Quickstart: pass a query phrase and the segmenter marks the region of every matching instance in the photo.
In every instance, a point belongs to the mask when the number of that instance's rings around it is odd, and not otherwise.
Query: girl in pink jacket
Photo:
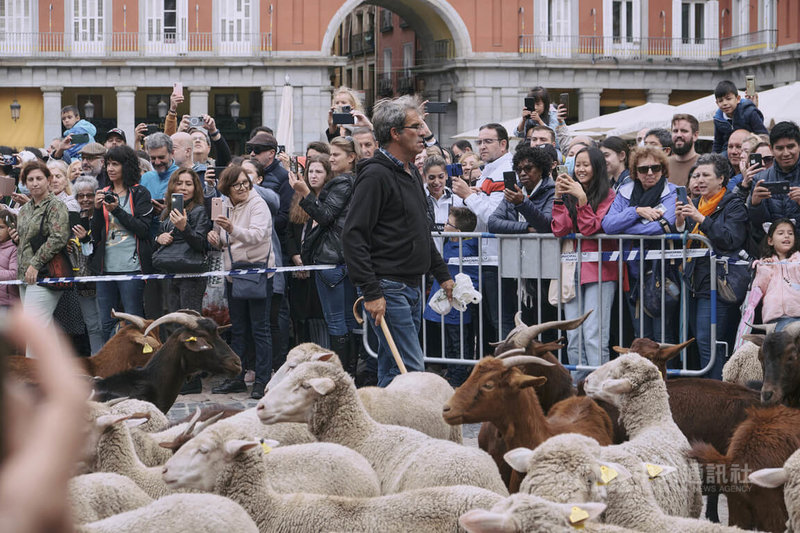
[[[16,280],[17,276],[17,248],[10,237],[9,230],[15,226],[16,216],[5,211],[0,217],[0,281]],[[10,307],[19,301],[19,294],[18,287],[14,285],[0,285],[0,307],[5,308]]]
[[[576,296],[564,304],[564,314],[567,319],[575,319],[590,310],[594,310],[580,327],[567,332],[568,342],[567,352],[570,365],[600,366],[609,360],[609,337],[611,313],[619,270],[615,262],[602,262],[602,283],[599,283],[597,259],[583,263],[581,269],[576,269]],[[601,222],[613,203],[615,195],[608,177],[603,153],[598,148],[583,148],[576,155],[574,173],[574,179],[564,173],[557,177],[551,225],[554,235],[560,237],[573,233],[579,233],[585,236],[602,233]],[[598,240],[581,240],[581,252],[598,252]],[[616,240],[603,241],[603,250],[616,250]],[[577,382],[590,373],[585,370],[572,374]]]
[[[762,323],[772,323],[777,322],[776,331],[780,331],[791,322],[800,320],[800,253],[797,242],[795,225],[790,219],[782,218],[772,223],[765,240],[763,258],[758,262],[753,287],[758,287],[763,294],[762,307]]]

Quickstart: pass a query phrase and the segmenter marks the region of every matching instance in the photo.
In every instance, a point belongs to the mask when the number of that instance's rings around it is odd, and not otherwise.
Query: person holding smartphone
[[[94,251],[89,267],[94,274],[136,274],[152,272],[151,221],[153,214],[150,192],[140,184],[139,160],[133,149],[127,146],[119,146],[107,151],[105,166],[111,185],[95,192],[95,210],[92,218],[91,229]],[[119,309],[120,302],[127,313],[144,316],[143,301],[144,281],[138,280],[97,282],[97,294],[98,308],[102,323],[104,342],[110,338],[117,320],[111,316],[111,309]]]

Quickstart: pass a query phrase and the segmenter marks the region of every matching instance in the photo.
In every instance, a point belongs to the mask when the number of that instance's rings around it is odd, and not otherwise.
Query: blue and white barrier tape
[[[45,278],[37,280],[37,284],[52,284],[70,282],[76,283],[113,281],[144,280],[154,279],[158,280],[205,277],[236,276],[265,273],[276,273],[334,269],[337,265],[304,265],[304,266],[250,269],[241,269],[182,274],[121,274],[52,278]],[[19,280],[10,280],[6,281],[0,281],[0,285],[22,285],[26,282]]]

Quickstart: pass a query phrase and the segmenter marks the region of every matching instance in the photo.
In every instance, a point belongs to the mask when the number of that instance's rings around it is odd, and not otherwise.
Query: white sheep
[[[316,442],[275,448],[262,456],[266,474],[273,489],[281,493],[306,492],[339,496],[368,497],[380,495],[380,485],[377,475],[365,458],[353,450],[336,444]],[[171,479],[173,472],[184,472],[192,469],[198,453],[211,462],[224,461],[225,442],[234,439],[229,432],[210,427],[184,445],[165,465],[162,472],[164,479]],[[276,441],[264,440],[274,446]]]
[[[182,449],[167,463],[164,475],[170,486],[209,491],[228,497],[242,505],[256,522],[262,533],[338,531],[424,532],[429,533],[456,531],[458,516],[471,509],[490,506],[502,498],[493,492],[470,486],[433,487],[373,498],[355,498],[304,493],[282,494],[275,492],[271,487],[258,442],[241,440],[214,443],[216,448],[207,450],[206,454],[194,454],[190,461],[181,460]]]
[[[650,463],[650,472],[641,459],[617,447],[602,447],[592,438],[575,434],[562,434],[549,439],[534,450],[519,448],[506,453],[506,459],[516,471],[527,472],[519,491],[557,502],[599,502],[607,504],[604,516],[605,522],[649,532],[668,533],[727,533],[742,532],[739,528],[725,526],[698,519],[670,516],[664,513],[657,504],[653,490],[651,476],[671,476],[675,469]]]
[[[131,398],[125,398],[105,402],[113,414],[135,414],[142,415],[146,413],[148,416],[148,420],[139,426],[139,430],[147,432],[156,432],[166,430],[169,426],[169,421],[165,414],[160,411],[155,405],[147,401]]]
[[[618,526],[593,522],[603,511],[606,505],[599,503],[556,503],[531,495],[518,493],[502,500],[493,506],[490,510],[478,509],[470,511],[461,516],[459,523],[468,533],[574,533],[579,530],[589,533],[631,533],[635,531]]]
[[[671,515],[698,518],[702,509],[702,495],[698,463],[685,455],[690,449],[689,442],[672,419],[665,382],[654,364],[638,354],[628,353],[601,366],[586,378],[584,386],[587,395],[593,398],[607,401],[618,407],[620,414],[620,422],[628,434],[630,440],[614,446],[643,460],[677,468],[673,474],[652,480],[656,499],[664,512]]]
[[[381,480],[382,493],[387,494],[425,487],[455,485],[475,485],[504,495],[508,492],[490,455],[479,449],[466,447],[449,441],[434,439],[411,428],[379,424],[372,419],[363,407],[351,378],[338,366],[325,362],[307,362],[299,365],[276,386],[270,387],[257,406],[258,415],[264,423],[307,421],[310,430],[317,440],[342,444],[360,453],[370,462]]]
[[[784,499],[789,516],[787,527],[787,533],[800,533],[800,449],[790,456],[782,468],[768,468],[757,470],[749,475],[750,481],[760,486],[768,488],[776,488],[784,484]]]
[[[429,372],[409,372],[395,377],[391,384],[385,388],[373,387],[363,387],[358,389],[358,393],[367,411],[374,420],[382,424],[399,425],[415,429],[435,438],[449,440],[459,443],[463,442],[461,425],[450,426],[442,419],[442,407],[453,396],[454,391],[447,381],[437,374]],[[289,351],[285,362],[272,378],[268,387],[276,385],[298,365],[304,362],[317,361],[324,357],[328,362],[341,367],[341,363],[335,353],[314,343],[303,343]]]
[[[224,432],[231,438],[270,439],[278,441],[285,446],[313,442],[317,440],[309,431],[306,423],[290,423],[262,424],[256,412],[256,407],[245,410],[230,417],[225,418],[207,427],[201,426],[202,431],[206,431],[212,427],[220,432]],[[196,436],[203,432],[196,430],[192,433]]]
[[[73,523],[80,524],[101,520],[110,516],[148,505],[153,500],[128,477],[117,474],[104,472],[80,475],[70,479],[68,487],[68,497],[70,501]]]
[[[759,346],[749,341],[745,341],[730,357],[723,367],[722,376],[723,381],[735,383],[747,386],[748,382],[756,381],[759,382],[763,381],[763,372],[761,364],[758,358]]]
[[[227,531],[238,533],[258,533],[258,528],[244,509],[238,504],[226,498],[210,494],[173,494],[160,499],[140,508],[112,516],[102,520],[76,527],[77,533],[140,533],[144,532],[177,533],[189,532],[196,533],[216,533]]]

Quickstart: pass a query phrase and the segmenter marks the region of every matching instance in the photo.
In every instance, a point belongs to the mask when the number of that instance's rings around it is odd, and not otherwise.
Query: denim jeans
[[[569,302],[564,304],[564,313],[567,320],[574,319],[579,317],[589,310],[594,310],[587,318],[579,328],[567,331],[568,346],[567,352],[570,365],[586,365],[596,367],[609,361],[609,341],[611,314],[617,282],[613,281],[605,281],[600,284],[596,282],[580,285],[580,293]],[[576,382],[588,375],[590,371],[577,371],[573,375]],[[601,297],[602,290],[602,309],[600,309]],[[582,331],[582,344],[579,342]],[[579,295],[582,301],[579,306]]]
[[[420,287],[411,287],[403,283],[381,278],[380,283],[386,305],[384,318],[399,352],[408,371],[424,371],[424,355],[419,340],[419,336],[422,314],[423,295]],[[369,316],[370,327],[375,333],[379,341],[378,354],[378,387],[385,387],[390,384],[394,377],[400,373],[380,326],[376,326],[374,320]]]
[[[231,348],[239,356],[242,363],[242,372],[239,379],[244,379],[245,366],[244,357],[248,340],[252,340],[255,351],[255,381],[265,385],[270,381],[272,368],[272,342],[269,321],[269,314],[272,295],[272,278],[268,278],[266,298],[253,299],[240,299],[230,297],[232,283],[226,281],[226,292],[231,323]]]
[[[79,303],[86,327],[90,343],[91,354],[94,355],[101,349],[104,344],[104,340],[96,295],[85,296],[79,294],[78,299]]]
[[[711,299],[691,296],[689,300],[689,325],[693,335],[696,339],[701,364],[703,368],[709,363],[712,348],[710,336],[711,314]],[[728,343],[728,349],[732,351],[740,318],[739,306],[734,303],[730,304],[717,299],[716,328],[716,339]],[[716,345],[716,354],[714,363],[710,371],[704,376],[719,380],[722,380],[722,370],[727,358],[723,345]]]
[[[500,328],[501,332],[496,334],[498,338],[490,340],[503,340],[514,327],[514,316],[517,310],[517,304],[516,279],[502,278],[500,285],[498,287],[498,267],[482,267],[482,288],[484,313],[490,321],[492,329],[497,333]],[[502,301],[503,311],[501,319],[498,304],[498,290],[502,292]]]
[[[634,304],[623,294],[630,316],[634,332],[634,338],[647,338],[662,343],[661,317],[652,318],[642,310],[641,301]],[[668,315],[664,319],[665,329],[663,342],[673,344],[677,342],[677,327],[680,317],[679,311],[672,316]],[[643,317],[636,317],[637,312],[643,315],[644,330],[640,332],[640,320]]]
[[[57,306],[62,295],[62,292],[53,290],[40,285],[32,285],[22,284],[20,287],[20,297],[24,310],[38,322],[43,328],[53,323],[53,313]],[[32,353],[26,350],[26,357],[32,357]]]
[[[120,301],[124,312],[142,317],[144,316],[143,302],[144,286],[144,281],[138,280],[129,280],[127,281],[116,281],[96,282],[96,288],[98,309],[102,326],[102,333],[104,342],[110,338],[118,319],[111,317],[111,309],[120,310]]]
[[[353,330],[357,326],[352,310],[355,299],[356,292],[350,280],[345,266],[340,266],[333,269],[317,271],[315,277],[317,289],[324,316],[328,326],[329,335],[342,336]]]

